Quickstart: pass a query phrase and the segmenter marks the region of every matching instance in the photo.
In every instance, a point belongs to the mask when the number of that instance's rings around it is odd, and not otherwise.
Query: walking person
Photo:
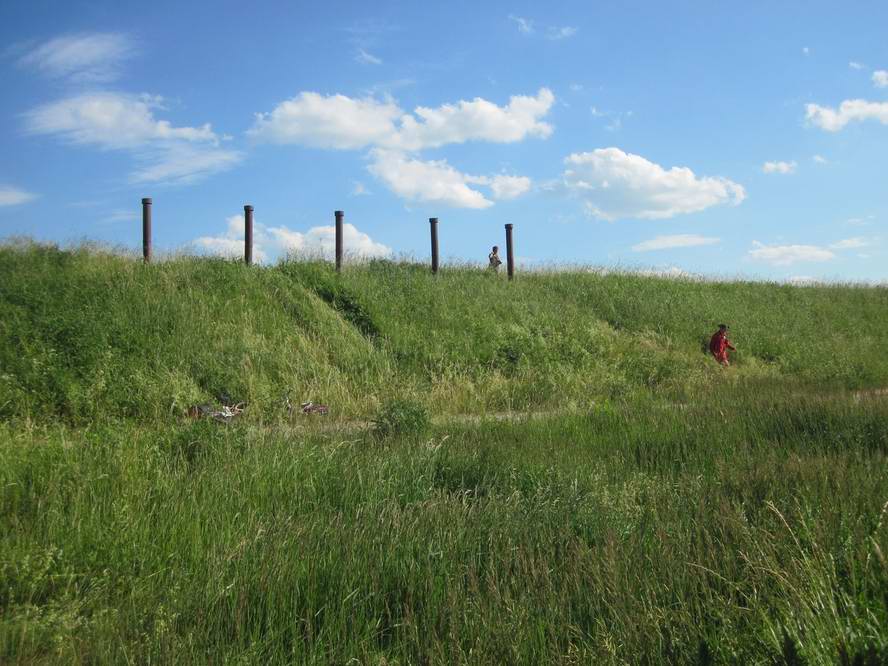
[[[728,327],[724,324],[720,324],[718,330],[711,338],[709,348],[714,357],[717,362],[726,367],[730,365],[728,354],[728,350],[735,351],[736,349],[727,338],[727,331]]]
[[[493,246],[491,251],[488,256],[489,262],[489,269],[494,272],[498,272],[499,267],[502,263],[498,253],[498,246]]]

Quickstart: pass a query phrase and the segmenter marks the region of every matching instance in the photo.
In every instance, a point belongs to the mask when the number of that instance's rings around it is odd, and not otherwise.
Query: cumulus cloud
[[[415,151],[474,140],[501,143],[521,141],[528,136],[549,137],[552,127],[540,119],[548,113],[554,101],[554,94],[543,87],[536,96],[512,96],[507,105],[502,107],[481,98],[444,105],[435,108],[417,107],[412,114],[406,113],[391,99],[377,100],[373,98],[354,99],[343,95],[326,96],[313,92],[302,92],[296,97],[281,103],[269,113],[259,114],[248,134],[258,141],[281,144],[294,144],[320,148],[357,149],[372,147]]]
[[[872,73],[872,79],[873,83],[876,87],[883,88],[888,87],[888,71],[884,70],[878,70]]]
[[[118,78],[120,63],[135,53],[134,43],[127,35],[115,33],[82,33],[58,37],[47,42],[30,51],[19,60],[19,64],[33,68],[48,76],[55,78],[65,78],[74,83],[105,83]]]
[[[445,160],[433,161],[423,161],[411,158],[400,152],[377,149],[373,153],[373,162],[367,169],[387,185],[395,194],[409,200],[442,204],[455,207],[481,209],[490,207],[493,203],[477,190],[469,187],[469,183],[477,183],[485,179],[465,175],[450,166]]]
[[[73,144],[93,146],[104,150],[125,150],[132,154],[140,166],[130,177],[131,182],[173,182],[186,183],[229,168],[240,161],[242,156],[238,151],[219,148],[219,138],[208,123],[198,127],[176,127],[168,121],[155,119],[154,110],[162,107],[162,98],[147,95],[137,96],[106,92],[82,94],[40,106],[24,114],[26,132],[33,134],[51,135]]]
[[[767,174],[772,174],[776,173],[783,174],[790,174],[794,173],[797,167],[797,163],[794,161],[790,162],[780,161],[766,161],[762,167],[762,171]]]
[[[335,226],[316,226],[303,233],[284,226],[267,227],[254,221],[253,230],[253,257],[258,262],[265,262],[272,258],[290,255],[331,258],[335,255]],[[193,240],[191,244],[204,253],[233,258],[243,257],[245,221],[241,214],[226,218],[226,230],[218,236],[203,236]],[[391,248],[376,242],[367,234],[359,231],[353,224],[345,223],[343,227],[343,242],[347,256],[361,259],[389,257],[392,253]]]
[[[29,202],[37,198],[37,195],[7,184],[0,184],[0,207],[19,205]]]
[[[666,219],[679,214],[697,212],[718,204],[730,203],[737,206],[746,196],[743,186],[724,178],[712,177],[698,177],[688,167],[673,167],[668,170],[640,156],[624,152],[614,146],[583,153],[574,153],[564,159],[567,167],[563,174],[563,182],[568,191],[582,199],[589,214],[597,218],[610,221],[623,218]]]
[[[830,250],[823,247],[811,245],[767,245],[757,241],[753,241],[753,248],[748,253],[751,259],[768,263],[777,266],[789,266],[798,262],[824,262],[834,259],[836,255]]]
[[[516,198],[530,190],[532,182],[530,178],[521,176],[498,175],[487,179],[485,184],[489,184],[494,199],[501,200]]]
[[[315,92],[305,92],[280,104],[268,114],[259,114],[249,133],[256,141],[343,150],[370,149],[370,163],[368,170],[397,195],[406,199],[466,208],[486,208],[494,203],[472,185],[482,185],[490,188],[493,200],[513,198],[528,191],[531,185],[530,178],[509,175],[475,176],[463,174],[443,160],[429,161],[419,159],[415,154],[423,150],[472,141],[507,143],[520,141],[529,136],[548,137],[553,128],[542,120],[554,103],[554,95],[544,87],[534,96],[512,96],[506,106],[500,106],[481,98],[433,107],[416,107],[412,113],[405,113],[391,97],[380,100],[370,97],[357,99],[342,95],[325,96]]]
[[[680,234],[676,235],[661,235],[632,246],[632,250],[638,252],[654,251],[658,250],[704,246],[717,244],[722,240],[718,238],[692,234]]]
[[[855,121],[876,120],[884,124],[888,124],[888,102],[872,102],[860,99],[842,101],[838,110],[814,104],[806,104],[806,118],[808,122],[826,131],[836,132],[842,129],[850,122]]]

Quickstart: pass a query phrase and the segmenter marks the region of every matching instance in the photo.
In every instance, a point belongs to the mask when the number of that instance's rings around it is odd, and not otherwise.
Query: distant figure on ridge
[[[711,338],[709,346],[710,351],[713,355],[717,362],[724,366],[729,366],[728,350],[736,350],[727,337],[727,325],[721,323],[718,330]]]
[[[498,269],[502,262],[498,254],[498,246],[493,246],[491,252],[488,256],[489,262],[489,269],[495,272],[498,272]]]

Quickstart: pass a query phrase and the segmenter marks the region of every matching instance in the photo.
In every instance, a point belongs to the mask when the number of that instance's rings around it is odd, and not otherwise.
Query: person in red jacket
[[[724,366],[729,366],[728,350],[734,351],[735,347],[731,344],[727,337],[727,326],[724,324],[720,324],[719,329],[711,338],[709,346],[710,351],[718,362]]]

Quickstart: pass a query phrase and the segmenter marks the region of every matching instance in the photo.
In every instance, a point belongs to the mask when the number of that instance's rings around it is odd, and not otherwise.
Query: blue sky
[[[884,3],[550,3],[544,3],[50,2],[33,0],[0,4],[2,111],[0,138],[0,237],[20,235],[64,243],[84,238],[134,248],[140,245],[140,197],[153,197],[155,244],[162,250],[238,254],[242,247],[243,204],[255,206],[257,256],[269,262],[289,252],[329,252],[334,209],[346,211],[348,249],[367,256],[428,256],[428,217],[438,216],[443,257],[483,261],[492,244],[503,245],[503,224],[513,223],[521,263],[575,263],[776,279],[887,280],[888,274],[888,6]]]

